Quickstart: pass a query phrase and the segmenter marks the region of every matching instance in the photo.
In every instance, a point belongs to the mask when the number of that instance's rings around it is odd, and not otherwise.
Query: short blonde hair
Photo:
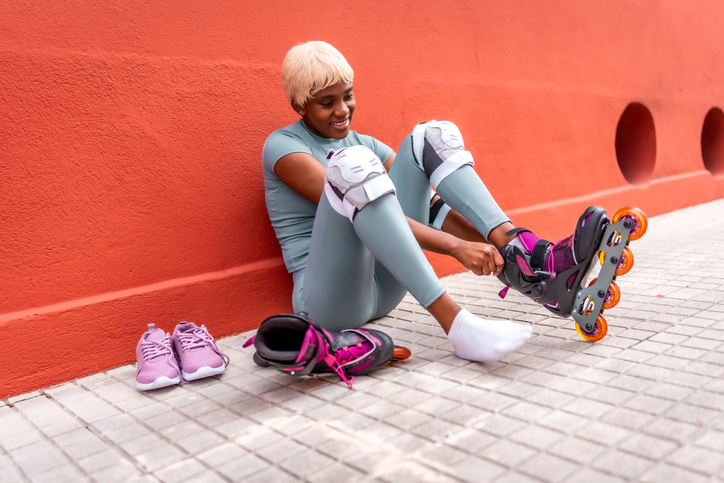
[[[353,81],[354,74],[353,70],[344,57],[336,48],[323,41],[311,41],[292,47],[288,52],[282,64],[282,81],[285,94],[288,100],[295,106],[304,107],[311,97],[322,90],[341,81],[348,83]]]

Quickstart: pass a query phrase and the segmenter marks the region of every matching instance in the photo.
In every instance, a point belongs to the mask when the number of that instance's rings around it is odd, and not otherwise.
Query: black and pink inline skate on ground
[[[647,219],[643,212],[636,208],[622,208],[610,220],[604,208],[591,206],[579,217],[573,235],[556,243],[541,239],[525,228],[515,228],[509,234],[517,234],[520,242],[507,245],[499,251],[506,262],[504,270],[497,276],[507,287],[500,292],[503,297],[510,286],[542,305],[556,315],[562,317],[572,316],[576,322],[576,328],[581,337],[588,341],[597,341],[605,336],[607,329],[606,319],[601,315],[603,310],[614,307],[620,299],[620,291],[614,279],[628,272],[633,265],[633,254],[627,246],[630,241],[642,237],[647,228]],[[602,264],[598,277],[587,283],[588,278],[597,261]]]
[[[306,317],[305,313],[299,314],[280,314],[267,318],[259,327],[256,334],[245,343],[244,347],[254,344],[257,352],[253,355],[255,364],[265,367],[275,367],[281,371],[294,376],[300,376],[315,373],[336,373],[351,389],[356,375],[364,375],[381,368],[389,362],[395,362],[407,359],[411,354],[409,349],[401,346],[396,346],[388,335],[378,330],[370,329],[348,329],[337,332],[328,331]]]

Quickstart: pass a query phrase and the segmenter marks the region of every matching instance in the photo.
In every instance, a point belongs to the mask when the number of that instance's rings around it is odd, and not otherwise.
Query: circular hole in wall
[[[649,180],[654,170],[656,157],[656,136],[653,118],[649,110],[642,103],[631,103],[626,108],[621,116],[617,127],[615,144],[617,160],[622,173],[628,182],[632,184],[642,184]]]
[[[724,175],[724,114],[720,108],[711,108],[706,117],[702,129],[701,142],[702,156],[706,169],[716,176]]]

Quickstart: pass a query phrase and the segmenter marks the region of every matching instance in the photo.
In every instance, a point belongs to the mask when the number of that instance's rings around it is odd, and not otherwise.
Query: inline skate
[[[647,218],[639,208],[625,208],[618,210],[610,220],[602,207],[590,206],[579,218],[573,235],[556,243],[541,239],[525,228],[517,228],[508,232],[509,236],[517,233],[520,243],[511,243],[499,250],[505,261],[505,267],[498,277],[506,286],[500,293],[501,297],[512,287],[560,317],[573,316],[578,333],[585,340],[593,342],[602,339],[607,331],[607,325],[601,311],[614,307],[619,302],[621,294],[615,278],[629,272],[633,265],[633,255],[628,246],[629,242],[642,237],[647,228]],[[586,285],[586,282],[597,260],[602,266],[597,277]]]

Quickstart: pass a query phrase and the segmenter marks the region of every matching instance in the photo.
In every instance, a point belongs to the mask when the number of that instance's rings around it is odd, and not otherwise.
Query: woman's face
[[[305,107],[298,111],[301,115],[308,129],[315,134],[323,138],[344,139],[349,132],[352,116],[356,106],[352,83],[339,82],[316,93],[307,103]]]

